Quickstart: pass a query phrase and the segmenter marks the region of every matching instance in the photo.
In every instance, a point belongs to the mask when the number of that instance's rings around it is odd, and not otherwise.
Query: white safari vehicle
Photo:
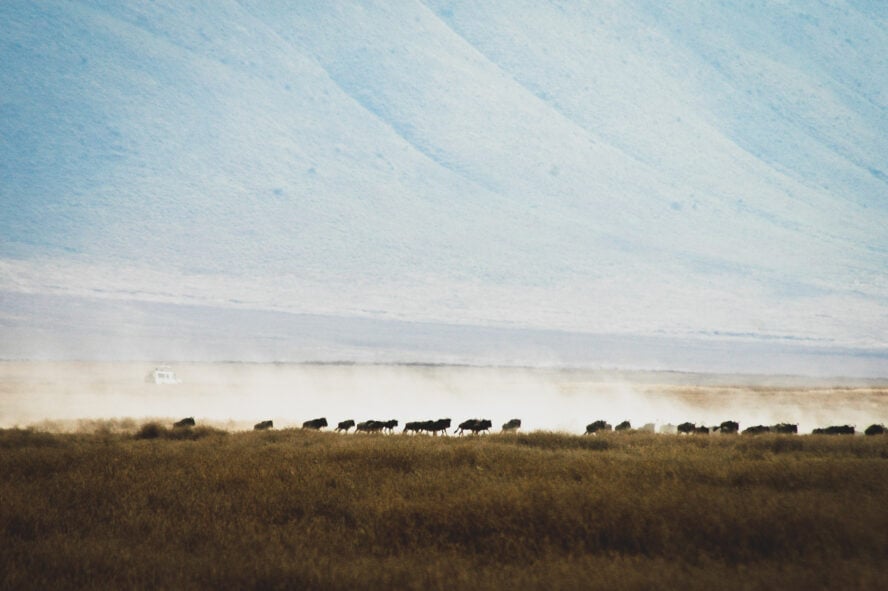
[[[147,382],[157,384],[178,384],[182,382],[176,375],[174,371],[168,366],[159,366],[149,373],[146,379]]]

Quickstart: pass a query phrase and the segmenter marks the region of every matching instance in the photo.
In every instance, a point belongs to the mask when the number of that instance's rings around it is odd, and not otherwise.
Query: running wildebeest
[[[173,426],[175,428],[179,428],[192,427],[196,425],[195,421],[193,417],[188,417],[174,423]]]
[[[404,433],[408,432],[419,433],[423,430],[425,421],[410,421],[405,424],[403,431]]]
[[[831,426],[824,428],[820,428],[814,429],[813,434],[838,435],[855,435],[855,427],[847,425],[843,425],[841,426]]]
[[[616,431],[624,431],[631,430],[631,425],[630,421],[626,420],[617,425],[614,429]]]
[[[492,420],[484,419],[475,425],[475,429],[472,429],[474,433],[481,432],[485,432],[489,431],[492,427]]]
[[[273,428],[273,420],[266,420],[254,425],[254,430],[267,430]]]
[[[442,432],[446,435],[451,425],[451,421],[450,417],[445,419],[441,419],[430,421],[423,421],[423,430],[430,432],[432,435],[437,436],[438,432]]]
[[[323,417],[303,422],[302,429],[319,430],[323,427],[329,426],[328,425],[326,418]]]
[[[882,435],[886,433],[886,429],[883,425],[877,424],[873,424],[867,428],[864,432],[866,436]]]
[[[462,435],[465,430],[468,430],[474,426],[476,422],[481,421],[478,419],[468,419],[458,424],[458,426],[455,430],[456,435]]]
[[[586,430],[584,434],[595,434],[601,431],[612,431],[612,426],[604,420],[597,420],[586,426]]]
[[[757,426],[752,426],[747,428],[742,431],[743,434],[753,435],[757,435],[766,433],[770,433],[771,429],[769,426],[759,425],[755,425]]]
[[[780,434],[798,434],[798,424],[780,423],[771,427],[772,432]]]
[[[337,432],[346,431],[344,432],[348,433],[349,429],[355,426],[355,421],[350,419],[351,420],[347,420],[339,422],[335,430]]]
[[[398,420],[393,419],[391,420],[383,421],[383,430],[393,434],[394,428],[398,426]]]
[[[695,424],[690,422],[685,422],[677,425],[677,432],[680,434],[691,434],[695,432],[696,428]]]
[[[724,434],[737,434],[739,431],[739,422],[729,420],[723,422],[718,426],[713,428],[713,430]]]
[[[698,435],[700,434],[707,435],[710,433],[710,429],[708,427],[702,426],[698,426],[700,427],[695,427],[693,433]]]
[[[383,430],[385,423],[381,421],[375,420],[368,420],[357,423],[356,428],[356,432],[369,432],[367,433],[375,432],[379,432]]]
[[[459,424],[458,430],[458,434],[462,435],[465,430],[469,430],[473,434],[477,434],[480,432],[486,431],[490,429],[492,425],[492,421],[485,419],[469,419]]]
[[[521,427],[521,419],[512,419],[502,425],[502,432],[513,432],[517,430]]]

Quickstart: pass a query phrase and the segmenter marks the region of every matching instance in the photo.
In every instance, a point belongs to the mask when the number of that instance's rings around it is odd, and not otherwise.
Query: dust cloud
[[[888,423],[888,383],[862,382],[847,384],[788,379],[782,383],[749,377],[657,372],[615,372],[586,370],[420,365],[278,364],[222,363],[180,364],[173,367],[182,383],[163,385],[145,382],[154,365],[145,363],[0,362],[0,428],[32,426],[60,430],[88,429],[102,421],[127,431],[146,419],[170,421],[191,415],[201,423],[233,430],[247,429],[260,420],[272,419],[278,428],[294,427],[309,419],[325,416],[333,427],[340,420],[399,419],[401,427],[406,421],[451,417],[455,423],[468,418],[490,418],[496,431],[508,419],[521,418],[524,430],[547,430],[582,433],[586,424],[601,418],[613,424],[629,419],[635,428],[651,422],[659,426],[687,421],[712,426],[729,419],[740,421],[741,427],[782,422],[797,423],[802,434],[816,427],[837,424],[853,424],[861,431],[871,423]]]

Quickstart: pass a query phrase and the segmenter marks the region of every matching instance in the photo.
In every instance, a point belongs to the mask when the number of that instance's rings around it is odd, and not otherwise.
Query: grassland
[[[182,432],[150,427],[131,434],[99,428],[91,433],[60,434],[14,429],[0,432],[0,589],[124,588],[359,589],[773,589],[884,589],[888,560],[888,437],[764,436],[679,437],[635,433],[585,437],[544,432],[457,438],[414,436],[342,435],[291,430],[230,433],[204,428]]]

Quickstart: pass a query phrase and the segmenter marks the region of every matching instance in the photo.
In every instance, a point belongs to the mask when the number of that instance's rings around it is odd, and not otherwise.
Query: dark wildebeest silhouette
[[[488,419],[484,419],[477,423],[476,423],[475,427],[476,428],[472,429],[473,433],[484,432],[490,431],[488,430],[492,428],[492,421]]]
[[[710,432],[710,428],[704,426],[695,427],[693,433],[696,434],[708,435]]]
[[[273,420],[266,420],[258,423],[254,425],[254,430],[267,430],[273,428]]]
[[[375,420],[368,420],[357,423],[356,428],[356,432],[379,432],[383,430],[385,423],[381,421]]]
[[[612,426],[604,420],[597,420],[592,423],[588,424],[584,434],[595,434],[601,431],[612,431]]]
[[[798,424],[780,423],[771,427],[771,431],[780,434],[798,434]]]
[[[492,422],[487,419],[469,419],[459,424],[458,430],[458,434],[462,435],[465,430],[471,431],[473,435],[489,430],[492,426]]]
[[[757,425],[746,428],[741,432],[744,434],[753,435],[757,435],[771,432],[771,427],[762,425]]]
[[[355,426],[355,421],[350,419],[351,420],[347,420],[339,422],[335,430],[337,432],[346,431],[344,432],[348,433],[349,429]]]
[[[502,425],[502,432],[513,432],[519,429],[522,423],[520,419],[512,419]]]
[[[458,424],[458,426],[455,430],[456,434],[461,436],[465,430],[468,430],[475,425],[475,423],[480,419],[469,419]]]
[[[723,434],[737,434],[739,431],[739,422],[730,420],[722,422],[718,427],[713,427],[713,431],[717,431]]]
[[[691,434],[695,432],[696,428],[695,424],[690,422],[685,422],[677,425],[677,432],[680,434]]]
[[[425,421],[410,421],[405,424],[403,431],[404,433],[408,432],[419,433],[423,430]]]
[[[847,425],[843,425],[841,426],[831,426],[824,428],[820,428],[814,429],[813,434],[838,435],[855,435],[855,427]]]
[[[873,424],[864,431],[865,435],[870,436],[881,435],[886,433],[886,429],[883,425],[877,424]]]
[[[631,430],[631,425],[630,421],[626,420],[617,425],[614,429],[616,431],[626,431]]]
[[[180,420],[174,423],[173,426],[175,428],[181,428],[194,427],[196,423],[193,417],[188,417]]]
[[[398,420],[393,419],[389,420],[383,422],[383,430],[393,434],[394,428],[398,426]]]
[[[319,430],[324,427],[328,426],[326,418],[323,417],[303,422],[302,429]]]
[[[441,419],[426,421],[423,422],[423,429],[436,437],[439,432],[443,432],[446,436],[448,430],[451,426],[451,418],[444,418],[446,419]]]

